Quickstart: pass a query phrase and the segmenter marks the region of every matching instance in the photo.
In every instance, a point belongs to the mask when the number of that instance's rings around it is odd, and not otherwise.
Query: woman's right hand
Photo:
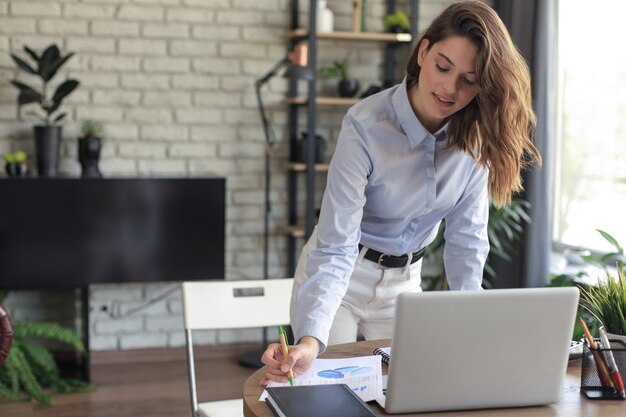
[[[288,372],[291,368],[295,378],[309,369],[319,353],[319,342],[314,338],[310,336],[304,336],[297,345],[290,346],[287,358],[283,354],[282,349],[279,343],[270,344],[262,356],[261,360],[266,366],[266,374],[260,383],[264,386],[271,381],[284,383],[288,382]]]

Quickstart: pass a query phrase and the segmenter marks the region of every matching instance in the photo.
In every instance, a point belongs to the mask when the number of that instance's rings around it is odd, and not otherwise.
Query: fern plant
[[[54,393],[66,393],[91,389],[85,381],[62,378],[56,362],[50,351],[39,342],[44,339],[57,341],[71,346],[81,352],[86,352],[83,343],[79,336],[72,330],[51,322],[21,322],[13,324],[13,344],[4,364],[0,369],[0,396],[17,401],[25,399],[31,399],[45,405],[51,405],[51,398]],[[0,303],[6,296],[8,292],[0,292]]]
[[[506,261],[511,261],[514,248],[514,242],[518,240],[522,234],[525,225],[531,221],[528,211],[530,207],[530,203],[520,198],[513,198],[510,204],[499,208],[494,203],[490,202],[487,230],[490,248],[489,254],[500,258]],[[422,276],[422,280],[425,284],[425,290],[443,289],[447,288],[447,282],[444,275]],[[441,223],[436,237],[428,247],[426,257],[435,255],[445,244],[444,234],[445,228],[445,221]],[[488,259],[484,266],[485,277],[482,284],[486,288],[492,288],[492,281],[496,279],[496,274]]]

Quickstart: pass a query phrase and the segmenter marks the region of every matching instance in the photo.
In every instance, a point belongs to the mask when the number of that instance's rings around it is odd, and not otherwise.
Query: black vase
[[[345,79],[339,81],[338,86],[338,93],[340,97],[350,98],[355,96],[359,88],[359,84],[358,80],[354,79]]]
[[[62,137],[62,130],[61,126],[34,126],[35,145],[36,159],[38,176],[43,177],[55,177],[58,175],[60,148]]]
[[[24,163],[7,163],[5,166],[5,170],[7,174],[7,176],[12,177],[22,177],[26,175],[27,171],[27,165]]]
[[[78,139],[78,155],[82,170],[82,178],[101,178],[102,174],[99,170],[98,165],[101,149],[101,139],[97,137],[93,137],[82,137]]]

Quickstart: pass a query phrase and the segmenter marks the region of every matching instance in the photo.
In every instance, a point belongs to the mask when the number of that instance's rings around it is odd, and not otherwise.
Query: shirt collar
[[[423,140],[427,139],[434,140],[438,143],[448,143],[448,135],[449,121],[433,135],[421,123],[413,111],[408,96],[406,76],[393,94],[392,101],[395,113],[404,131],[407,136],[411,146],[413,148],[420,144]]]

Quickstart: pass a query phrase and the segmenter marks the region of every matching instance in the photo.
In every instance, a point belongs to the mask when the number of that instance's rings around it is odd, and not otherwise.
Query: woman
[[[512,193],[522,190],[520,171],[534,160],[540,164],[541,157],[530,139],[535,126],[528,69],[497,14],[487,5],[475,0],[451,5],[428,28],[412,50],[407,67],[407,75],[401,84],[370,97],[351,108],[345,116],[330,168],[318,226],[303,250],[297,269],[292,302],[292,323],[297,343],[284,358],[278,344],[270,345],[261,359],[268,367],[263,383],[287,381],[286,372],[291,369],[297,375],[308,369],[318,354],[331,344],[355,341],[359,330],[366,339],[390,338],[396,297],[403,291],[420,291],[421,255],[436,235],[441,220],[446,220],[444,262],[449,285],[452,290],[480,290],[483,268],[489,248],[487,234],[489,195],[498,206],[510,202]]]

